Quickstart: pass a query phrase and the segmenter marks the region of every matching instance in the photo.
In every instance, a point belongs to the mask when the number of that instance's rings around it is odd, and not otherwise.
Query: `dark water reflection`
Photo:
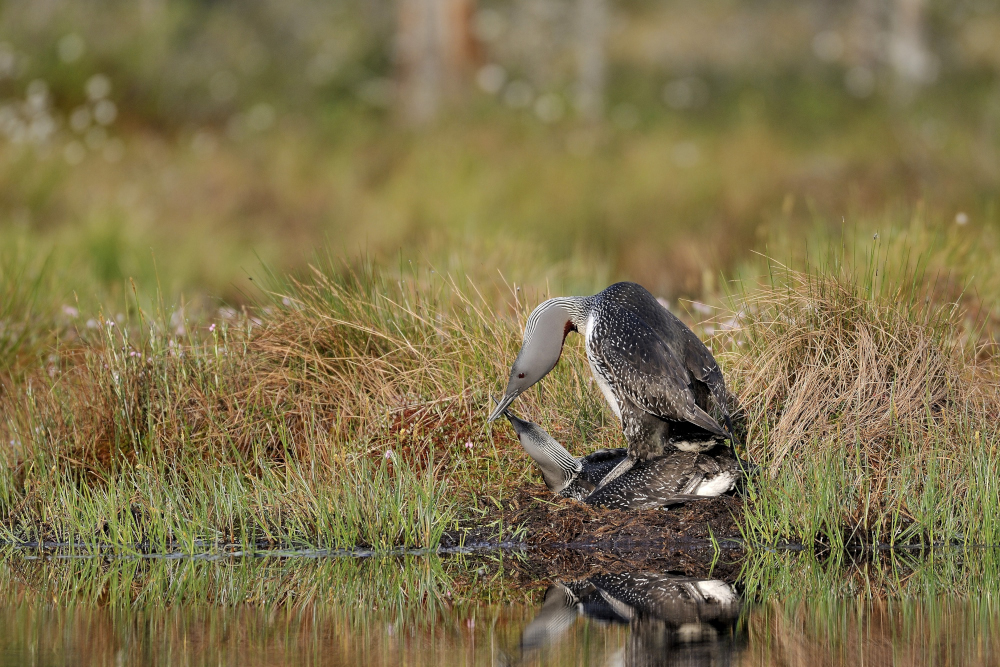
[[[738,646],[738,621],[742,607],[740,596],[732,586],[723,581],[652,572],[601,573],[580,581],[552,584],[547,591],[539,612],[523,631],[520,646],[523,657],[558,644],[569,629],[581,618],[598,625],[619,625],[629,627],[623,646],[607,658],[611,664],[638,665],[707,665],[730,664]]]
[[[0,666],[11,665],[491,665],[870,665],[1000,665],[1000,582],[997,553],[991,551],[924,556],[892,555],[857,564],[801,554],[763,554],[737,561],[713,563],[676,555],[636,564],[627,559],[584,556],[563,559],[549,554],[460,557],[328,558],[237,558],[216,560],[42,557],[17,551],[0,559]]]

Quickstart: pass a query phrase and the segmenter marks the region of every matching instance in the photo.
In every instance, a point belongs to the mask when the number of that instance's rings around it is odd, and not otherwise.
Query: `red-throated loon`
[[[725,581],[701,579],[682,575],[641,571],[635,572],[598,574],[582,580],[553,583],[546,592],[543,604],[537,615],[523,630],[520,647],[522,651],[532,651],[556,644],[581,615],[603,623],[626,624],[632,627],[625,654],[624,664],[661,664],[666,654],[670,664],[718,664],[721,656],[734,649],[736,625],[742,610],[742,600],[734,587]],[[733,661],[721,660],[725,665]]]
[[[547,487],[554,493],[579,500],[590,505],[615,509],[650,509],[680,504],[694,499],[718,496],[732,489],[741,477],[741,468],[728,447],[719,447],[713,452],[674,451],[651,460],[640,460],[622,474],[605,484],[604,479],[628,458],[625,449],[602,449],[582,458],[575,458],[558,442],[536,424],[519,418],[508,409],[503,412],[513,426],[523,448],[539,467]]]
[[[628,445],[628,456],[602,483],[607,484],[639,461],[653,459],[671,451],[702,452],[725,440],[732,440],[727,391],[721,371],[710,351],[685,324],[661,305],[646,289],[632,282],[617,282],[594,296],[551,298],[534,309],[526,323],[522,346],[511,370],[505,394],[487,421],[496,420],[517,396],[544,377],[557,364],[566,336],[573,330],[585,335],[587,357],[595,378],[611,408],[620,419]],[[708,412],[710,397],[730,430],[726,431]]]

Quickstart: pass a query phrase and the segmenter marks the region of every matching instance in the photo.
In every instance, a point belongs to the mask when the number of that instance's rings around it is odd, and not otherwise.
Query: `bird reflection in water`
[[[733,661],[741,644],[736,625],[743,605],[733,586],[719,580],[699,579],[681,575],[642,572],[598,575],[583,580],[549,586],[539,613],[524,629],[520,647],[523,658],[528,658],[540,649],[557,644],[582,615],[592,622],[629,625],[630,631],[625,647],[607,658],[606,663],[634,666],[675,665],[727,665]]]

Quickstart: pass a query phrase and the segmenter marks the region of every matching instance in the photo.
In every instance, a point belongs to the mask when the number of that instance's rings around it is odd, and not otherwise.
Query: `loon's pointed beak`
[[[523,420],[512,412],[506,406],[510,404],[510,400],[505,402],[496,400],[490,393],[490,400],[494,402],[498,407],[493,411],[492,419],[495,419],[502,415],[507,418],[518,437],[527,430],[531,423]]]
[[[521,419],[517,416],[509,409],[505,407],[501,414],[507,418],[518,435],[519,436],[528,429],[531,423]],[[491,395],[491,400],[499,406],[502,403],[498,401]]]
[[[494,421],[500,416],[505,413],[508,407],[519,394],[519,392],[514,393],[508,393],[503,396],[499,402],[493,399],[497,405],[488,418],[486,423],[490,423]]]

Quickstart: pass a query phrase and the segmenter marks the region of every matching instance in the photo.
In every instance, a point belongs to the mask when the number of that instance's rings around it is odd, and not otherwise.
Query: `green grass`
[[[455,515],[454,503],[447,498],[447,485],[404,465],[374,464],[362,459],[335,473],[327,471],[309,478],[309,471],[296,464],[247,463],[229,460],[225,466],[188,464],[180,469],[152,468],[141,463],[119,469],[114,475],[93,473],[83,482],[69,470],[47,470],[46,480],[5,506],[9,512],[2,538],[9,543],[53,541],[77,545],[86,550],[132,553],[137,551],[199,553],[228,545],[251,551],[270,544],[330,549],[364,547],[385,551],[400,547],[435,547]],[[12,493],[9,476],[4,491]],[[244,471],[255,468],[252,478]]]
[[[485,523],[496,521],[477,497],[501,498],[534,477],[534,470],[504,425],[485,426],[490,394],[499,390],[517,350],[524,318],[546,291],[485,286],[408,264],[395,271],[369,263],[354,268],[330,262],[299,279],[265,275],[255,308],[214,321],[182,316],[161,306],[147,313],[138,294],[118,322],[100,313],[93,328],[69,325],[23,376],[9,376],[2,426],[6,463],[0,470],[0,522],[5,540],[107,543],[121,549],[194,550],[232,543],[249,547],[259,542],[338,548],[434,547],[457,518],[481,515]],[[697,328],[711,339],[745,417],[745,452],[765,471],[748,486],[743,529],[749,543],[766,545],[788,540],[810,545],[930,542],[998,543],[997,510],[1000,506],[995,408],[999,399],[988,321],[967,322],[961,307],[942,299],[925,272],[941,249],[914,247],[911,256],[868,243],[800,273],[771,264],[768,277],[733,294],[728,312]],[[579,337],[571,337],[558,368],[518,402],[519,408],[576,451],[621,444],[620,432],[592,382]]]
[[[0,374],[17,375],[22,372],[24,362],[30,363],[30,358],[44,352],[47,343],[51,343],[51,331],[46,330],[47,323],[52,321],[54,305],[48,296],[46,281],[49,277],[50,270],[46,261],[36,262],[19,254],[24,249],[16,246],[4,249],[0,262]]]
[[[735,316],[720,337],[726,348],[722,355],[746,418],[748,455],[767,471],[749,485],[745,534],[752,542],[772,544],[784,539],[806,544],[817,542],[839,548],[849,544],[933,542],[997,543],[997,522],[980,520],[1000,510],[1000,488],[987,471],[997,467],[1000,436],[994,420],[1000,395],[988,314],[970,322],[962,306],[962,293],[941,297],[938,279],[954,276],[928,275],[934,252],[948,252],[937,245],[929,252],[901,253],[899,242],[869,241],[860,248],[832,249],[831,256],[801,272],[770,263],[768,277],[758,286],[746,287],[732,297]]]

